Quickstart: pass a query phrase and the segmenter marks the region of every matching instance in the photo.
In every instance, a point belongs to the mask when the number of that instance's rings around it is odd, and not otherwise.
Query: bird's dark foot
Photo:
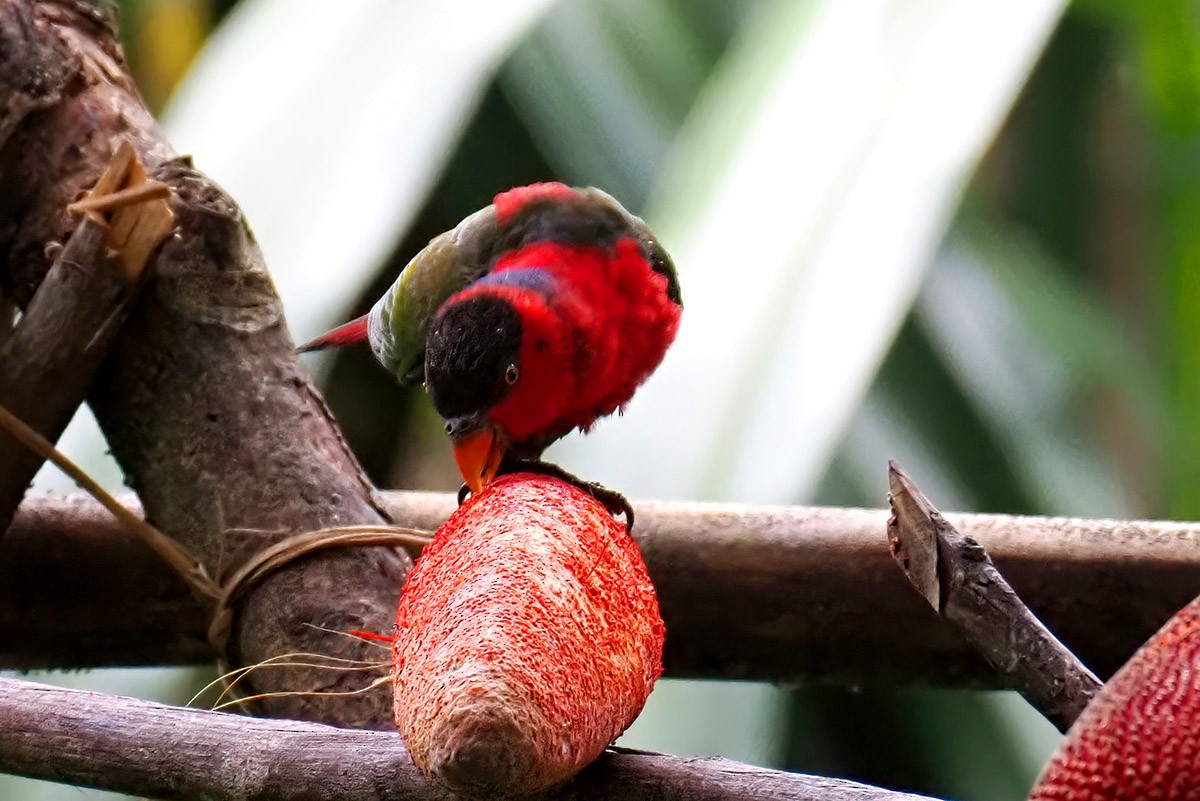
[[[625,496],[598,483],[586,481],[568,472],[556,465],[536,459],[514,459],[506,458],[499,467],[497,475],[521,472],[528,472],[558,478],[582,490],[598,500],[615,517],[624,515],[627,532],[631,532],[634,524],[634,511]],[[459,506],[465,501],[470,492],[469,487],[463,483],[458,492],[457,498]]]
[[[627,532],[631,532],[634,524],[634,513],[631,505],[624,495],[595,482],[586,481],[568,472],[557,465],[536,459],[513,459],[504,461],[501,465],[498,474],[521,472],[527,472],[554,477],[564,481],[586,492],[597,500],[615,517],[624,515]]]

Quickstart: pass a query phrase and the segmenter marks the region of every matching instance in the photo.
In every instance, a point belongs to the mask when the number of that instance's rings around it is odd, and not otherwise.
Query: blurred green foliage
[[[1070,6],[968,188],[950,232],[815,495],[818,503],[880,506],[886,458],[899,458],[944,506],[994,512],[1200,518],[1200,362],[1200,4],[1191,0],[1082,0]],[[603,185],[636,208],[648,202],[674,138],[747,19],[765,6],[722,0],[617,0],[563,4],[513,53],[487,91],[419,215],[401,225],[394,255],[362,289],[359,311],[366,307],[421,244],[488,200],[496,188],[549,178]],[[1022,798],[1050,740],[1045,731],[985,694],[923,690],[805,688],[788,696],[785,733],[773,747],[779,765],[947,797],[996,800]],[[363,353],[346,353],[328,373],[327,393],[365,467],[380,484],[444,488],[456,479],[423,406],[399,390]],[[129,56],[149,101],[159,107],[208,33],[236,3],[201,0],[125,0],[123,29]]]

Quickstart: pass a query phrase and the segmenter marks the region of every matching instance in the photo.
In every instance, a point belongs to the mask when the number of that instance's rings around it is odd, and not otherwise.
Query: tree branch
[[[149,702],[0,678],[0,771],[31,777],[165,799],[254,799],[261,801],[337,798],[343,801],[450,801],[454,796],[425,780],[415,768],[395,732],[355,731],[299,722],[258,719],[165,706]],[[919,801],[920,797],[840,780],[773,771],[721,759],[688,759],[636,752],[608,753],[553,797],[586,801],[591,799],[737,801],[749,798],[800,801]]]
[[[712,678],[994,687],[1007,686],[950,623],[932,615],[895,567],[883,537],[888,513],[882,510],[663,503],[639,503],[636,537],[656,588],[668,631],[665,660],[668,675]],[[181,664],[211,659],[203,640],[204,615],[184,587],[89,498],[44,496],[27,499],[0,548],[0,666],[25,668],[125,664]],[[986,544],[998,566],[1036,614],[1101,675],[1109,675],[1172,614],[1200,592],[1200,524],[947,514],[945,518],[964,534]],[[455,505],[452,495],[390,491],[382,496],[397,523],[435,529]],[[309,650],[328,652],[339,638],[329,636]]]
[[[61,249],[13,332],[0,345],[0,404],[51,442],[57,440],[88,392],[144,280],[145,259],[169,231],[174,218],[166,203],[161,200],[142,209],[127,206],[119,209],[111,222],[94,213],[84,217]],[[26,489],[44,460],[11,436],[0,434],[0,537],[7,528]],[[125,141],[92,191],[92,200],[110,198],[124,183],[166,189],[146,181],[131,146]],[[137,248],[130,248],[127,233],[145,228],[148,236],[136,239]]]
[[[229,574],[255,552],[295,532],[385,521],[370,488],[301,364],[295,359],[280,304],[253,238],[236,205],[221,189],[173,152],[140,99],[105,14],[112,4],[98,0],[0,0],[0,229],[0,290],[25,308],[50,266],[46,245],[64,241],[74,224],[64,209],[102,174],[117,141],[129,140],[152,178],[172,188],[178,234],[164,243],[151,263],[152,281],[133,308],[88,398],[114,453],[141,498],[151,522],[194,554],[214,578]],[[410,562],[391,548],[334,549],[307,557],[270,575],[240,602],[228,656],[232,664],[253,663],[280,652],[317,650],[353,658],[364,656],[364,646],[345,638],[328,639],[305,622],[337,629],[387,630]],[[267,702],[268,713],[359,726],[390,725],[390,705],[377,698],[340,699],[291,697]],[[314,672],[280,670],[256,679],[256,690],[329,688],[330,679]],[[81,577],[79,587],[60,587],[69,593],[89,584],[97,592],[78,596],[99,604],[118,587],[116,576]],[[19,577],[15,615],[42,594]],[[172,644],[193,643],[190,633],[164,635]],[[180,612],[188,622],[203,614],[192,608]],[[130,625],[141,625],[140,614],[127,611]],[[151,586],[174,586],[162,577]]]
[[[955,623],[995,670],[1064,734],[1101,687],[1101,682],[1031,613],[994,565],[983,546],[956,531],[894,462],[889,462],[889,499],[894,514],[888,522],[888,534],[896,561],[910,581],[939,615]]]

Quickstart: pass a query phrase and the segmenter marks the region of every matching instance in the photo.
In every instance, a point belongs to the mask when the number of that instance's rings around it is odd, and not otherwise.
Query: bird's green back
[[[381,363],[404,384],[423,380],[425,340],[429,324],[435,313],[448,298],[484,274],[491,263],[491,249],[496,238],[495,207],[489,206],[466,218],[453,229],[436,237],[413,258],[372,309],[369,316],[369,336],[371,347]]]

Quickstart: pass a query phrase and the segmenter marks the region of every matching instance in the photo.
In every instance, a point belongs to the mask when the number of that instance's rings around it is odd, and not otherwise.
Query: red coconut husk
[[[653,588],[634,542],[601,504],[581,490],[553,477],[523,473],[501,477],[451,515],[426,547],[404,587],[397,614],[397,632],[393,647],[396,723],[414,761],[424,773],[459,793],[530,794],[564,783],[601,754],[637,717],[660,673],[664,629]]]
[[[1029,796],[1031,801],[1131,801],[1151,798],[1157,801],[1200,801],[1200,597],[1172,617],[1098,692],[1066,734]]]

